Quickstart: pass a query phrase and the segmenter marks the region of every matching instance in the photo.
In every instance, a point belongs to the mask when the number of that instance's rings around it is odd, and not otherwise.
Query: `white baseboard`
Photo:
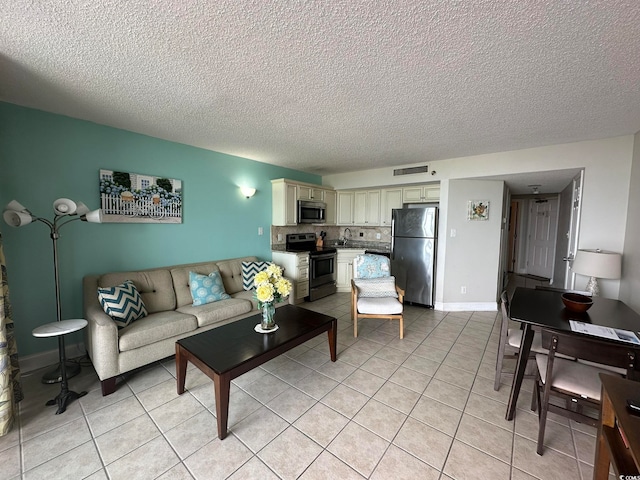
[[[482,302],[454,303],[450,303],[436,302],[434,308],[435,310],[448,311],[454,312],[457,311],[498,311],[497,302]]]
[[[23,356],[19,356],[20,371],[26,373],[45,367],[58,364],[59,362],[59,352],[57,348],[49,351],[42,352],[35,354]],[[85,355],[86,351],[83,341],[79,343],[69,345],[65,344],[65,352],[68,360],[74,358]]]

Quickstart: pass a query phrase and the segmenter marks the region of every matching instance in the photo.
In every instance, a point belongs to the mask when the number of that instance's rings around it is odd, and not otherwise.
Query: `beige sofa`
[[[176,340],[226,324],[257,313],[257,305],[252,292],[243,290],[241,265],[242,261],[257,261],[256,256],[180,265],[130,272],[119,272],[85,276],[83,280],[84,304],[84,315],[88,322],[85,332],[85,345],[101,382],[103,396],[115,392],[117,376],[129,371],[175,354],[175,344]],[[126,280],[132,280],[144,301],[148,315],[119,330],[111,317],[104,313],[97,296],[97,288],[115,286]],[[219,270],[226,290],[232,298],[200,306],[193,306],[189,285],[189,271],[204,274]]]

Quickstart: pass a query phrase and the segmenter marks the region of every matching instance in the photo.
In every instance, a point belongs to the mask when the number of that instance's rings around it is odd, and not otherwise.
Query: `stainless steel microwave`
[[[298,200],[297,224],[321,224],[326,222],[326,204],[323,202]]]

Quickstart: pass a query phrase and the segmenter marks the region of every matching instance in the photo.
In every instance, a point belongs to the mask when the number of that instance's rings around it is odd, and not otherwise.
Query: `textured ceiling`
[[[76,0],[41,2],[18,0],[3,2],[0,26],[0,99],[14,103],[320,175],[630,134],[640,131],[640,3],[636,0],[569,1],[549,0],[466,0],[452,1],[348,0],[267,2],[263,0]]]

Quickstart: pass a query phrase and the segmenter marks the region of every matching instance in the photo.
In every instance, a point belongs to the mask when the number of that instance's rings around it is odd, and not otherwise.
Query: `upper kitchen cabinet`
[[[380,200],[381,194],[380,190],[370,190],[366,191],[354,191],[354,204],[353,217],[354,225],[371,226],[378,226],[380,223]]]
[[[385,189],[381,190],[380,226],[391,226],[392,216],[392,210],[402,208],[403,204],[403,192],[402,188],[395,188],[391,189]]]
[[[271,181],[272,185],[272,225],[277,226],[292,226],[297,225],[297,216],[298,200],[324,201],[327,205],[326,212],[326,221],[324,224],[331,225],[335,225],[336,221],[337,211],[336,191],[330,188],[325,188],[315,185],[303,183],[285,179],[276,179]]]
[[[338,191],[337,194],[337,225],[354,225],[354,191]]]
[[[292,226],[297,224],[297,185],[293,183],[287,182],[282,179],[272,180],[272,224],[276,226]]]
[[[336,225],[337,221],[337,192],[334,190],[326,190],[323,192],[324,196],[324,201],[326,204],[326,224],[331,225]]]
[[[417,203],[438,202],[440,197],[440,184],[427,184],[427,185],[404,187],[402,197],[403,203]]]
[[[325,190],[323,189],[302,185],[298,185],[298,200],[324,201],[325,201]]]

